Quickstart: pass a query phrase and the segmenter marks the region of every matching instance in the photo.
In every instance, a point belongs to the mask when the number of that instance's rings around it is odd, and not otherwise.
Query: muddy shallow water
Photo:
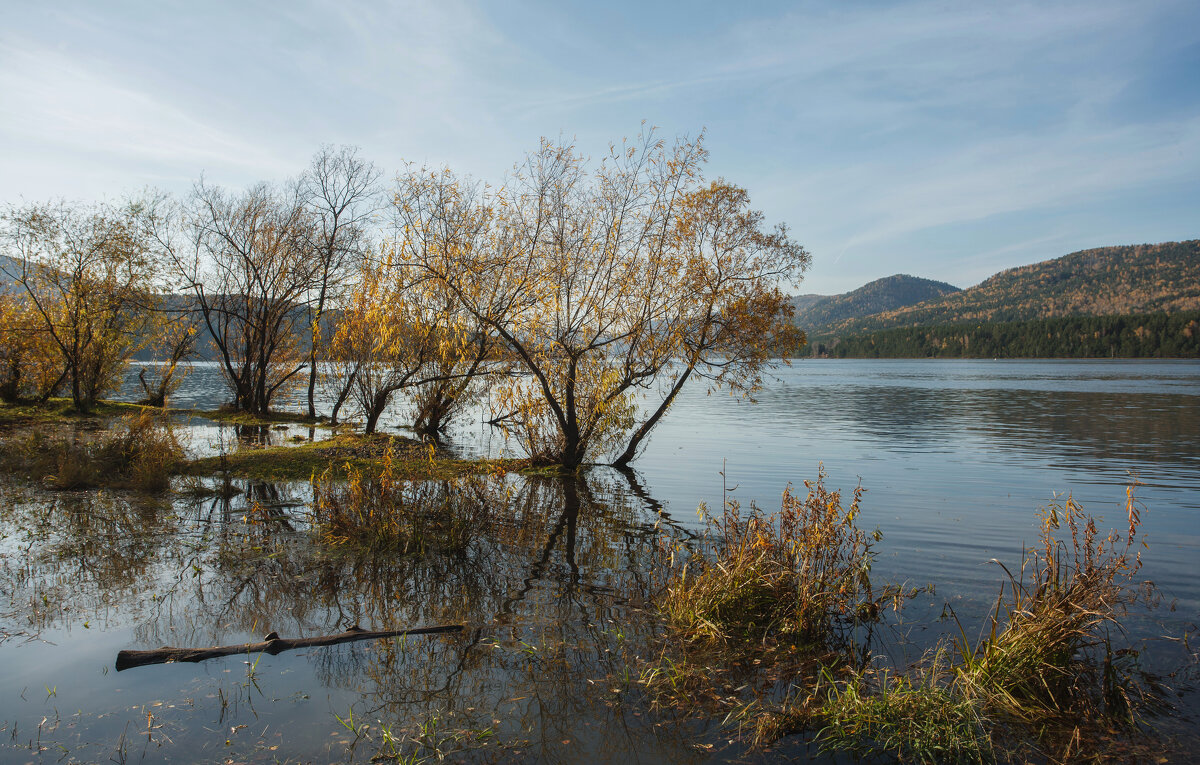
[[[886,633],[881,649],[897,664],[915,658],[951,628],[940,616],[948,603],[967,624],[980,623],[1001,580],[993,558],[1013,565],[1034,536],[1035,509],[1065,491],[1112,525],[1120,522],[1128,470],[1138,475],[1148,542],[1145,575],[1160,585],[1168,605],[1133,621],[1135,637],[1187,630],[1200,616],[1200,363],[831,361],[799,363],[780,372],[754,404],[696,390],[678,402],[636,464],[634,480],[602,467],[578,482],[542,478],[493,478],[493,519],[464,549],[431,555],[351,555],[319,544],[310,531],[308,483],[241,483],[244,493],[227,500],[179,495],[156,499],[115,492],[50,492],[10,479],[0,489],[0,762],[367,761],[380,753],[482,760],[685,762],[754,757],[717,724],[653,710],[636,679],[654,645],[647,601],[657,588],[655,558],[663,539],[683,540],[698,530],[697,503],[719,506],[724,486],[742,501],[772,507],[786,483],[813,477],[823,461],[832,487],[866,486],[862,523],[884,533],[874,573],[879,580],[936,585],[935,593],[908,604],[904,628]],[[119,649],[240,644],[274,631],[287,637],[453,623],[467,625],[461,635],[412,637],[115,671]],[[242,428],[192,419],[189,448],[195,455],[323,436],[319,427]],[[464,454],[500,454],[512,447],[474,412],[451,432],[452,446]],[[223,397],[214,369],[199,366],[172,403],[212,409]],[[1189,689],[1177,703],[1183,716],[1156,729],[1186,747],[1198,693]],[[1145,655],[1167,669],[1179,661],[1178,644],[1154,644]],[[793,738],[770,756],[814,757],[802,740]],[[384,422],[398,428],[402,405]]]

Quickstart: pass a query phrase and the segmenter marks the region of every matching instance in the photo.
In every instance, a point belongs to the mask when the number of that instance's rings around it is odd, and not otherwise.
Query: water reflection
[[[443,752],[466,746],[495,756],[577,762],[582,751],[600,759],[642,757],[687,761],[686,733],[656,726],[630,678],[635,656],[649,644],[654,622],[639,617],[654,584],[649,577],[662,528],[657,514],[632,496],[625,479],[616,472],[572,479],[493,477],[490,495],[506,502],[492,527],[474,536],[466,549],[426,555],[358,554],[326,547],[312,532],[307,484],[243,482],[236,496],[185,497],[167,504],[108,494],[46,498],[30,488],[5,486],[0,524],[6,537],[4,621],[56,644],[54,653],[65,650],[110,665],[117,647],[140,648],[238,643],[274,630],[284,636],[329,634],[355,623],[369,630],[461,622],[469,628],[459,636],[371,641],[262,657],[248,675],[236,659],[218,659],[197,667],[164,664],[91,678],[101,688],[134,687],[142,698],[189,698],[187,711],[161,712],[171,733],[154,757],[192,761],[198,752],[222,753],[225,738],[205,733],[205,725],[291,725],[275,756],[367,760],[383,747],[382,724],[411,751]],[[93,714],[74,722],[67,746],[114,745],[133,715],[92,703],[79,705]],[[295,726],[298,699],[319,693],[330,711],[374,726],[364,736],[340,735],[336,718],[307,703],[301,715],[312,727]],[[42,710],[13,697],[0,703],[4,720],[30,720]],[[80,624],[108,633],[97,645],[81,635]],[[43,666],[15,672],[20,683],[46,674]],[[23,533],[24,549],[12,542]],[[75,691],[62,683],[59,695]]]
[[[1194,397],[1177,394],[1004,390],[971,390],[857,386],[811,388],[796,384],[764,395],[764,409],[745,407],[742,413],[751,427],[775,412],[788,411],[797,430],[837,431],[840,439],[849,438],[870,443],[876,448],[899,452],[914,451],[934,453],[960,449],[963,442],[1015,457],[1042,460],[1052,447],[1058,456],[1090,468],[1122,458],[1181,464],[1193,469],[1200,465],[1200,412]]]
[[[50,494],[19,483],[0,486],[0,684],[13,690],[0,701],[0,759],[103,761],[111,760],[367,761],[385,746],[384,725],[405,752],[485,760],[605,760],[688,761],[715,756],[692,745],[721,745],[721,731],[655,714],[630,678],[652,650],[655,627],[643,610],[656,587],[654,558],[661,535],[683,540],[697,532],[696,503],[720,503],[723,469],[741,501],[774,507],[784,484],[812,476],[823,459],[835,485],[848,489],[859,474],[868,489],[862,520],[886,534],[875,571],[881,578],[938,585],[937,597],[908,607],[911,659],[952,622],[935,622],[948,600],[968,624],[992,605],[999,575],[989,558],[1018,563],[1038,506],[1055,490],[1070,490],[1094,513],[1119,512],[1126,467],[1141,472],[1152,544],[1146,570],[1180,604],[1171,619],[1193,622],[1200,593],[1194,577],[1200,478],[1200,373],[1194,365],[836,363],[797,365],[764,391],[757,406],[699,393],[680,400],[629,475],[596,468],[581,479],[490,477],[491,522],[463,546],[421,556],[332,550],[314,535],[309,484],[202,480],[167,502],[108,492]],[[359,643],[266,656],[112,671],[118,649],[227,644],[259,639],[271,629],[286,637],[335,633],[354,623],[368,629],[399,628],[463,622],[463,634]],[[192,418],[187,425],[195,455],[324,437],[323,428],[237,426]],[[466,453],[496,452],[505,446],[491,429],[454,430],[455,445]],[[215,409],[222,391],[199,386],[174,403]],[[449,487],[431,486],[429,495],[453,493]]]

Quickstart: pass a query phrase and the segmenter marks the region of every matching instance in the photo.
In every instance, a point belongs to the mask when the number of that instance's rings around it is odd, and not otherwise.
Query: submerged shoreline
[[[662,477],[665,463],[698,481],[695,455],[665,461],[660,441],[633,480],[601,467],[571,477],[516,472],[502,460],[481,471],[459,467],[485,464],[459,443],[438,458],[446,469],[398,478],[388,507],[404,507],[397,536],[357,537],[316,510],[311,468],[333,454],[352,467],[321,491],[362,483],[364,497],[379,496],[377,449],[425,449],[385,435],[368,441],[299,422],[223,422],[180,415],[178,426],[192,431],[196,454],[216,447],[257,460],[221,472],[173,478],[171,493],[155,496],[122,489],[47,491],[40,482],[4,480],[3,565],[10,595],[3,604],[8,684],[26,691],[0,711],[13,755],[46,761],[144,757],[174,761],[366,761],[374,756],[459,761],[540,759],[689,761],[788,756],[840,762],[845,755],[820,752],[812,729],[777,738],[764,755],[738,725],[721,725],[731,708],[727,696],[768,707],[787,700],[787,681],[806,671],[783,646],[744,663],[715,652],[685,714],[673,708],[645,670],[681,659],[658,612],[666,579],[664,540],[692,546],[704,527],[694,519],[689,494]],[[999,384],[1059,387],[1041,399],[1090,413],[1074,432],[1063,419],[1028,419],[1002,402],[1016,394],[942,378],[953,367],[891,364],[831,388],[848,406],[823,411],[828,426],[809,435],[840,472],[830,485],[848,491],[855,483],[842,466],[848,452],[870,442],[892,458],[862,464],[862,526],[884,532],[871,578],[922,590],[876,630],[881,655],[899,672],[959,629],[947,606],[972,638],[993,605],[1004,574],[991,557],[1013,567],[1033,540],[1036,503],[1015,495],[1009,503],[1024,521],[994,528],[1000,517],[973,514],[987,506],[987,486],[955,506],[939,506],[937,484],[913,486],[913,498],[936,509],[933,526],[906,505],[901,517],[889,464],[913,465],[910,449],[955,436],[945,423],[910,419],[901,441],[896,391],[905,391],[904,413],[929,411],[929,401],[985,402],[1009,435],[983,454],[998,471],[1045,437],[1064,443],[1062,457],[1074,470],[1129,431],[1103,413],[1109,394],[1067,394],[1053,369]],[[755,408],[703,398],[687,399],[663,433],[685,456],[708,447],[691,432],[726,439],[730,495],[772,510],[784,483],[815,475],[815,467],[755,475],[746,464],[783,465],[784,457],[746,447],[749,439],[776,445],[783,412],[804,413],[796,397],[832,404],[821,380],[797,369]],[[463,634],[215,659],[207,665],[149,667],[115,678],[111,665],[119,650],[254,643],[270,631],[296,638],[340,633],[353,624],[372,631],[454,623],[467,626]],[[1148,486],[1144,520],[1150,527],[1148,571],[1175,609],[1131,614],[1133,639],[1174,630],[1194,612],[1186,518],[1160,486]],[[1192,740],[1183,717],[1152,717],[1140,738],[1100,736],[1116,759],[1132,744],[1183,752]],[[1119,395],[1170,407],[1184,392],[1138,394],[1139,381],[1072,381],[1072,385],[1135,391]],[[1133,646],[1145,667],[1179,667],[1178,645],[1150,641]],[[1078,482],[1061,481],[1110,529],[1120,520]],[[937,535],[954,533],[961,522],[976,531],[953,551],[971,567],[959,568]],[[1137,427],[1165,439],[1188,422],[1177,413],[1170,424]],[[873,440],[830,440],[834,432],[856,434],[854,422],[870,423]],[[68,417],[57,426],[97,439],[104,432]],[[731,416],[766,416],[753,431],[735,430]],[[772,717],[776,733],[796,729],[796,718]],[[1182,715],[1195,706],[1194,691],[1176,703]],[[1177,471],[1188,464],[1186,450],[1169,463]],[[945,473],[962,469],[941,451]],[[919,581],[905,566],[921,560]]]

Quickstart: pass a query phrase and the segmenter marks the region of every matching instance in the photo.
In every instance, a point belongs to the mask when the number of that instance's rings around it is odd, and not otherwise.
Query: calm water
[[[785,484],[814,477],[823,462],[831,487],[866,487],[862,522],[884,532],[875,571],[879,579],[936,585],[936,594],[913,602],[905,612],[911,635],[888,646],[899,662],[916,657],[947,628],[935,618],[948,602],[970,624],[987,612],[1001,577],[993,558],[1014,565],[1035,536],[1035,509],[1067,491],[1108,525],[1123,527],[1124,486],[1136,474],[1149,544],[1144,571],[1175,604],[1136,626],[1147,634],[1197,623],[1200,612],[1200,371],[1198,363],[902,361],[806,361],[782,369],[754,403],[694,390],[676,404],[637,462],[635,484],[607,469],[594,469],[581,485],[513,478],[492,487],[503,522],[461,554],[420,559],[391,556],[363,559],[328,553],[307,532],[307,485],[246,485],[247,494],[226,502],[211,499],[135,500],[112,494],[50,494],[10,483],[0,506],[0,653],[0,761],[366,761],[381,750],[387,731],[417,754],[553,761],[704,761],[745,755],[714,727],[674,722],[653,712],[627,674],[638,670],[645,644],[640,609],[656,583],[647,579],[659,534],[695,531],[698,503],[720,506],[723,485],[741,502],[775,506]],[[463,636],[382,641],[279,654],[114,671],[113,660],[121,649],[239,643],[275,630],[285,637],[336,632],[352,623],[379,629],[448,622],[469,624]],[[311,435],[306,427],[237,433],[197,419],[191,448],[198,453]],[[452,431],[453,446],[466,454],[500,454],[511,447],[474,412]],[[215,368],[199,364],[172,404],[212,409],[223,397]],[[781,752],[805,758],[803,742],[790,742]],[[1197,708],[1194,690],[1181,702],[1185,711]],[[399,427],[403,405],[384,422]],[[1187,722],[1164,726],[1170,735],[1187,729]],[[253,500],[268,510],[248,515]]]

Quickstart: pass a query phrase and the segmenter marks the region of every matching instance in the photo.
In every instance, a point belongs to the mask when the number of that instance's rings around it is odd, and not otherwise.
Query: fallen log
[[[116,661],[117,671],[140,666],[179,662],[197,662],[230,655],[257,653],[268,653],[272,655],[299,648],[325,646],[357,641],[413,635],[459,632],[464,629],[463,625],[448,625],[402,630],[368,631],[355,625],[343,633],[315,637],[288,639],[279,637],[276,632],[268,633],[262,642],[194,649],[165,646],[159,649],[147,650],[119,650]]]

